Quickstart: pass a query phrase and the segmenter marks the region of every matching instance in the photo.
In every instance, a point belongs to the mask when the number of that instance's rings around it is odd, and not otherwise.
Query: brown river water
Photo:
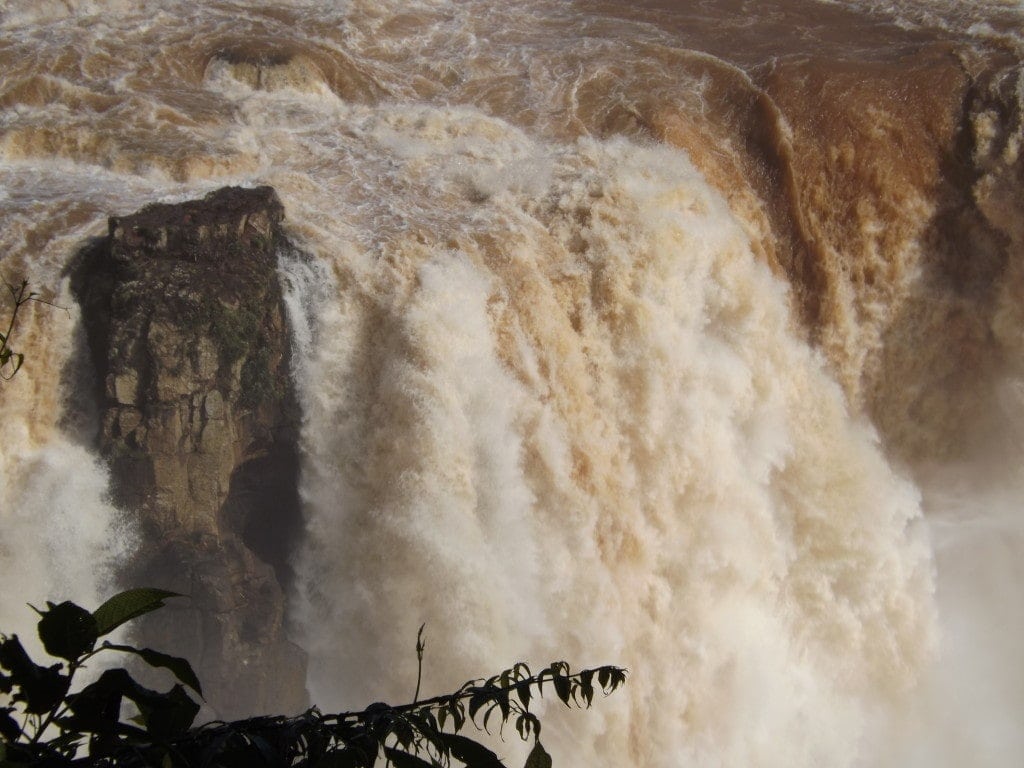
[[[32,305],[17,330],[27,367],[0,388],[0,563],[2,627],[30,633],[24,602],[68,597],[91,605],[108,590],[133,541],[132,511],[110,507],[105,470],[67,414],[76,396],[64,371],[81,341],[79,314],[62,271],[84,242],[105,232],[106,218],[152,202],[190,199],[225,184],[273,184],[286,207],[288,232],[310,259],[283,258],[303,413],[303,494],[306,528],[289,615],[294,639],[310,653],[310,694],[325,711],[408,697],[416,671],[410,640],[425,621],[433,638],[423,689],[444,690],[517,661],[621,664],[632,672],[627,687],[583,714],[549,711],[544,740],[559,766],[1018,766],[1024,758],[1024,607],[1017,590],[1024,581],[1024,68],[1024,7],[1015,2],[749,0],[283,1],[10,0],[0,3],[0,271],[8,281],[24,277],[66,311]],[[499,747],[521,761],[513,738]]]

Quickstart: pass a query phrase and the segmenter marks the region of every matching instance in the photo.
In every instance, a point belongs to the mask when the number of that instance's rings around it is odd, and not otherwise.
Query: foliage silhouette
[[[187,660],[158,652],[99,640],[126,622],[160,607],[176,593],[153,589],[132,589],[114,596],[92,613],[68,601],[39,610],[38,634],[47,653],[62,661],[50,666],[36,665],[15,636],[0,635],[0,692],[9,699],[0,709],[0,767],[157,766],[161,768],[291,766],[306,768],[372,768],[380,763],[397,768],[506,768],[490,748],[460,733],[468,724],[488,732],[512,722],[520,738],[534,741],[525,768],[551,768],[552,760],[540,742],[541,722],[529,708],[547,687],[564,705],[589,708],[598,690],[607,696],[625,682],[626,671],[611,665],[573,673],[566,662],[555,662],[535,675],[523,662],[489,678],[469,681],[452,693],[417,701],[395,706],[377,702],[360,711],[324,714],[314,707],[295,717],[271,716],[192,727],[200,708],[187,689],[202,697],[201,685]],[[124,668],[109,669],[79,691],[71,692],[73,679],[91,658],[102,652],[128,653],[171,673],[178,681],[164,693],[142,687]],[[126,699],[138,712],[126,720],[121,713]],[[417,658],[422,662],[422,627],[417,639]]]
[[[4,285],[11,297],[13,304],[9,321],[6,330],[0,334],[0,379],[9,380],[15,376],[24,363],[24,354],[16,352],[10,345],[10,337],[13,332],[19,311],[24,304],[36,300],[37,296],[34,292],[28,292],[28,280],[23,280],[18,287],[4,280]]]
[[[28,290],[29,282],[26,278],[16,285],[11,283],[5,279],[0,278],[12,302],[10,315],[6,329],[0,333],[0,379],[9,381],[18,373],[24,362],[24,354],[14,350],[11,345],[11,339],[17,320],[19,312],[24,305],[34,303],[44,304],[52,307],[63,308],[42,298],[36,293]]]

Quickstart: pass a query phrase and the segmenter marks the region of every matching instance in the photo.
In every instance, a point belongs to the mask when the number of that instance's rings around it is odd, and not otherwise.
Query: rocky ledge
[[[289,339],[276,267],[276,250],[286,245],[280,226],[285,212],[273,188],[223,188],[197,201],[149,206],[132,215],[109,219],[109,235],[83,252],[72,277],[99,385],[99,449],[110,465],[115,501],[138,518],[142,542],[124,577],[131,586],[159,586],[191,596],[187,604],[156,613],[136,641],[170,649],[194,662],[216,717],[235,718],[257,713],[297,711],[306,705],[304,654],[285,637],[284,624],[289,552],[300,529],[297,446],[298,412],[289,372]]]

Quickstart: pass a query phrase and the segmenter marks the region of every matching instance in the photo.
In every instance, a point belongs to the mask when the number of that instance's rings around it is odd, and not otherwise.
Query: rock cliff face
[[[190,595],[188,603],[159,612],[140,631],[139,642],[173,649],[193,661],[217,717],[234,718],[256,713],[297,711],[306,704],[304,654],[284,636],[287,555],[300,526],[297,486],[297,409],[288,369],[290,351],[274,251],[284,243],[279,227],[284,211],[272,188],[224,188],[196,202],[150,206],[131,216],[110,218],[108,237],[82,255],[73,278],[100,387],[100,450],[110,463],[115,501],[138,517],[143,541],[124,578],[131,586],[159,586]]]

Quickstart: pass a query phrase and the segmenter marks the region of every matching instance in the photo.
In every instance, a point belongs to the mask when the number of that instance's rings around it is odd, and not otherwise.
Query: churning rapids
[[[0,270],[9,281],[24,276],[69,312],[34,307],[17,330],[27,368],[0,388],[0,626],[30,634],[24,602],[65,597],[96,605],[132,544],[132,515],[107,503],[105,469],[63,414],[73,395],[60,375],[81,336],[79,314],[61,272],[84,240],[104,232],[106,216],[232,184],[272,184],[286,205],[289,234],[314,259],[282,262],[297,352],[294,371],[304,413],[302,487],[306,529],[290,616],[293,638],[310,653],[309,692],[323,710],[408,698],[417,663],[409,648],[422,621],[430,634],[425,686],[439,691],[518,661],[622,664],[632,672],[627,687],[587,713],[550,713],[547,742],[559,766],[1016,766],[1024,762],[1024,476],[1024,211],[1022,7],[1012,2],[613,0],[209,0],[6,0],[0,7]]]

